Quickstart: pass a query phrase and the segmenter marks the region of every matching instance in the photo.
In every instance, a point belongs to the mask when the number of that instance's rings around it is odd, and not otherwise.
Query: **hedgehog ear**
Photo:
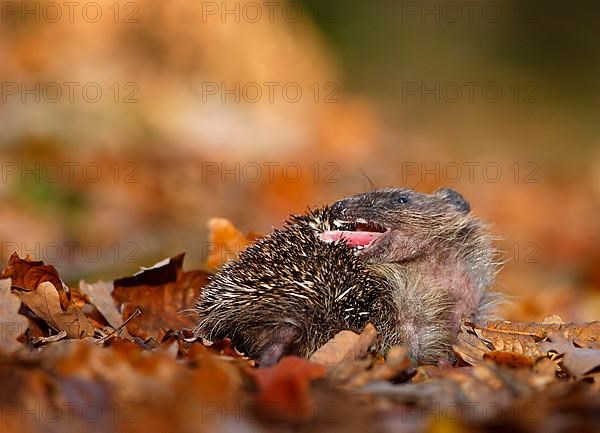
[[[436,190],[434,194],[438,197],[442,199],[453,206],[459,211],[463,213],[468,213],[470,210],[470,205],[464,198],[461,194],[454,190],[449,188],[443,188]]]
[[[267,344],[262,348],[259,359],[259,367],[268,367],[277,363],[283,356],[291,354],[302,334],[302,330],[298,324],[290,320],[285,321],[276,325]]]

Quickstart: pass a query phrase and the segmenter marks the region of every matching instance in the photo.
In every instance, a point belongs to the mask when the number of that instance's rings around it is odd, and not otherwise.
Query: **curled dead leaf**
[[[26,306],[34,313],[51,327],[57,331],[66,331],[68,338],[78,338],[91,337],[94,333],[94,327],[91,322],[85,315],[82,310],[75,305],[71,303],[64,311],[61,305],[58,292],[55,286],[49,282],[43,282],[33,291],[26,291],[18,292],[18,295]]]
[[[0,278],[11,278],[12,285],[24,291],[35,291],[40,284],[44,282],[49,282],[53,284],[59,293],[61,305],[66,309],[70,301],[64,289],[66,287],[60,278],[58,272],[54,266],[50,265],[45,265],[43,261],[30,260],[29,256],[22,260],[16,252],[11,255],[8,264],[0,276]]]

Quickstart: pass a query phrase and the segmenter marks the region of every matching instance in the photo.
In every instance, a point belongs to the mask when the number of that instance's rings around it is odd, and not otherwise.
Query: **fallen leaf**
[[[21,305],[21,301],[17,295],[11,293],[11,279],[7,278],[0,280],[0,348],[1,350],[9,353],[13,352],[23,346],[17,339],[28,329],[28,322],[27,318],[20,314],[18,312]]]
[[[116,279],[113,284],[114,287],[134,287],[146,284],[147,285],[154,285],[165,284],[174,281],[182,267],[185,254],[179,254],[179,255],[169,258],[164,259],[149,267],[141,267],[140,271],[131,276]]]
[[[72,304],[68,306],[66,310],[63,310],[56,287],[51,282],[43,282],[33,291],[18,292],[18,295],[26,306],[50,326],[57,331],[66,331],[68,338],[78,338],[89,337],[94,334],[94,327],[90,321],[78,307]]]
[[[0,276],[0,278],[11,278],[13,286],[26,291],[35,291],[40,284],[44,282],[48,282],[52,283],[60,294],[61,305],[66,308],[69,303],[68,298],[64,290],[64,285],[56,269],[51,265],[46,265],[41,261],[34,261],[29,258],[21,259],[16,252],[11,255],[8,264]]]
[[[540,358],[534,365],[532,371],[533,374],[527,379],[537,390],[542,390],[557,379],[556,374],[559,367],[556,362],[548,358]]]
[[[562,356],[562,362],[571,375],[577,378],[581,378],[587,374],[591,373],[600,369],[600,350],[596,349],[592,349],[575,347],[571,341],[567,340],[564,336],[559,333],[554,333],[549,336],[549,341],[546,341],[538,343],[541,349],[547,352],[555,352]]]
[[[360,335],[348,330],[341,331],[333,337],[333,338],[320,348],[310,357],[311,361],[326,365],[333,365],[338,364],[343,361],[354,360],[362,358],[367,352],[369,348],[374,342],[377,336],[377,332],[374,326],[368,323]]]
[[[405,346],[395,346],[389,349],[383,362],[377,362],[377,358],[371,368],[358,372],[351,377],[347,377],[343,387],[346,389],[359,388],[373,381],[391,381],[394,383],[401,383],[409,380],[415,374],[415,370],[411,366],[411,361]]]
[[[123,325],[124,321],[116,306],[111,293],[113,290],[113,283],[100,281],[92,284],[87,283],[82,280],[79,283],[79,290],[88,297],[91,302],[107,321],[110,326],[116,329]],[[125,329],[124,332],[128,332]]]
[[[184,254],[164,260],[152,267],[141,271],[133,276],[115,280],[112,296],[121,310],[123,320],[127,319],[137,307],[141,310],[142,314],[128,322],[126,327],[130,334],[146,339],[151,338],[160,341],[167,331],[173,329],[190,328],[195,326],[195,318],[193,314],[193,307],[202,289],[208,282],[210,274],[199,270],[184,272],[182,268]]]
[[[479,328],[481,335],[485,337],[494,335],[499,338],[502,335],[527,336],[537,340],[541,339],[553,333],[559,332],[566,338],[573,341],[582,347],[586,347],[591,344],[595,344],[600,342],[600,321],[580,323],[555,323],[516,322],[499,321],[489,322],[484,326]],[[555,320],[557,316],[549,320]]]
[[[243,235],[229,220],[222,218],[211,218],[207,223],[209,234],[209,242],[210,250],[206,261],[207,265],[210,269],[216,269],[220,267],[227,261],[231,259],[235,260],[243,249],[252,242],[252,239]]]
[[[456,354],[466,362],[472,365],[482,361],[487,354],[493,351],[511,353],[527,358],[532,363],[547,354],[536,344],[552,333],[559,333],[580,346],[588,346],[593,347],[597,346],[600,340],[600,322],[592,322],[580,324],[570,323],[563,323],[557,315],[546,319],[546,323],[495,321],[489,322],[484,325],[474,324],[466,321],[461,324],[461,330],[457,338],[457,342],[453,347]],[[515,357],[515,362],[522,363],[523,359],[518,362]]]
[[[268,368],[250,370],[256,381],[259,389],[256,401],[260,407],[266,411],[261,413],[263,417],[271,421],[290,421],[289,416],[290,410],[295,409],[296,421],[305,421],[315,415],[315,409],[310,392],[310,383],[325,376],[326,370],[324,366],[293,356],[286,356],[273,366]]]
[[[236,350],[230,338],[226,338],[221,340],[211,341],[207,340],[203,338],[200,338],[203,346],[225,357],[236,358],[242,358],[248,360],[249,363],[255,364],[255,361],[244,357],[241,353]]]
[[[477,336],[468,323],[463,322],[461,325],[461,330],[457,337],[457,341],[452,347],[455,354],[467,364],[474,365],[483,361],[485,354],[491,351],[490,347],[488,346],[489,342],[485,341]]]
[[[504,365],[512,367],[528,367],[533,365],[533,360],[525,356],[518,353],[513,352],[497,351],[491,351],[483,355],[483,360],[490,360],[498,364]]]

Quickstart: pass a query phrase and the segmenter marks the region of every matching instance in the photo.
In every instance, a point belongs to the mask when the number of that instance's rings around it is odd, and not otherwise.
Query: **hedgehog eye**
[[[407,196],[405,195],[401,195],[397,197],[397,202],[401,204],[405,204],[409,201]]]

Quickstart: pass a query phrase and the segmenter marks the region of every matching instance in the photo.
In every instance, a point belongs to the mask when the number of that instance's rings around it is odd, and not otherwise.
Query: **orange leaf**
[[[260,390],[256,399],[258,404],[265,409],[266,415],[273,420],[292,422],[301,422],[311,418],[314,412],[310,390],[310,385],[312,381],[322,378],[326,372],[325,367],[294,356],[289,356],[281,359],[281,361],[272,367],[251,371],[257,382]]]

